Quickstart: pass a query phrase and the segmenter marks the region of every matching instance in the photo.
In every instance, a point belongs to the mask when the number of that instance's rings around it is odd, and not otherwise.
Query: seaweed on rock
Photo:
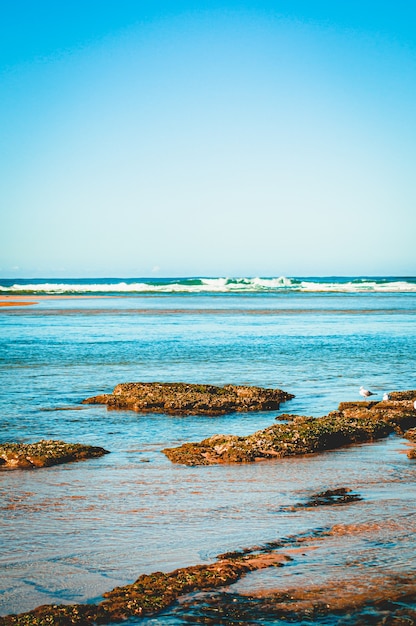
[[[151,383],[136,382],[132,383],[123,383],[116,386],[112,394],[107,394],[91,397],[83,401],[84,404],[105,404],[110,409],[127,409],[139,412],[158,412],[176,415],[220,415],[235,411],[242,412],[279,409],[280,403],[292,399],[293,395],[278,389],[269,389],[251,386],[226,385],[222,386],[180,383],[165,383],[155,382]]]
[[[62,441],[48,440],[41,440],[41,441],[29,444],[17,443],[8,443],[0,444],[0,467],[7,469],[31,469],[45,467],[90,458],[99,457],[109,452],[103,448],[75,443],[67,443]]]
[[[246,437],[230,435],[216,435],[196,443],[187,443],[175,448],[167,448],[162,451],[172,462],[188,465],[208,465],[218,463],[232,463],[251,462],[262,459],[310,454],[338,448],[348,445],[373,441],[387,436],[394,432],[401,435],[416,425],[416,411],[410,399],[387,402],[345,402],[340,404],[338,411],[334,411],[325,416],[317,418],[304,416],[282,415],[278,418],[288,422],[275,424]],[[404,394],[416,394],[416,392],[400,392]]]

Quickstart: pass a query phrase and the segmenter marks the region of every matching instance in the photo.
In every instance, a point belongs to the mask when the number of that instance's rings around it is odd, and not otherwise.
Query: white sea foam
[[[125,292],[146,291],[149,286],[143,283],[131,284],[121,282],[115,284],[93,283],[87,284],[51,283],[38,283],[30,284],[16,283],[9,287],[0,286],[0,291],[7,293],[14,293],[18,292],[31,293],[59,294],[68,293],[79,293],[77,294],[88,293],[117,292]]]
[[[95,282],[93,278],[90,282],[36,282],[28,284],[24,281],[15,283],[11,285],[0,284],[0,291],[4,294],[15,294],[19,293],[30,294],[97,294],[120,293],[124,294],[147,293],[213,293],[266,292],[355,293],[375,292],[396,293],[405,293],[416,292],[416,279],[409,280],[389,278],[371,279],[361,279],[306,278],[298,279],[281,276],[273,278],[249,277],[233,278],[222,277],[206,278],[193,278],[146,280],[135,282],[122,281],[118,282]]]
[[[365,280],[358,282],[349,281],[344,283],[333,282],[335,283],[327,282],[302,281],[298,290],[305,292],[327,292],[350,293],[381,292],[391,293],[410,292],[416,292],[416,284],[403,281],[391,281],[381,282],[369,280]]]

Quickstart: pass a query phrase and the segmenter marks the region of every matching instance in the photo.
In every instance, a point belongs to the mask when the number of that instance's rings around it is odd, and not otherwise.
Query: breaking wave
[[[104,278],[96,279],[39,279],[32,283],[30,279],[11,280],[0,279],[0,293],[11,294],[88,295],[124,294],[167,293],[245,293],[268,292],[273,293],[304,292],[317,293],[321,292],[348,293],[383,292],[388,293],[403,293],[416,292],[416,277],[366,277],[290,278],[282,277],[237,278],[215,277],[211,278],[117,279]]]

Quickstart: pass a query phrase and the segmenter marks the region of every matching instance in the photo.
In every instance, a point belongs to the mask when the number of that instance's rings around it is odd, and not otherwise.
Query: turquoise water
[[[416,320],[416,293],[410,287],[403,289],[338,292],[275,290],[213,293],[129,293],[119,297],[89,297],[85,282],[75,298],[40,299],[36,305],[0,309],[0,440],[26,442],[49,438],[103,446],[112,453],[100,459],[34,471],[1,471],[0,476],[2,525],[0,614],[28,610],[45,603],[94,601],[105,591],[133,581],[141,574],[215,560],[216,554],[339,523],[381,523],[376,551],[360,538],[355,545],[369,577],[390,568],[400,573],[413,571],[414,538],[407,530],[414,508],[416,465],[399,452],[406,450],[405,441],[395,437],[372,445],[360,446],[318,456],[240,466],[186,467],[171,464],[160,451],[165,447],[202,439],[216,433],[248,434],[273,423],[276,416],[285,412],[318,416],[336,408],[341,400],[359,400],[358,388],[363,383],[380,397],[385,391],[415,388]],[[105,407],[80,404],[85,397],[112,390],[118,382],[158,380],[222,384],[231,383],[277,387],[297,395],[277,412],[227,415],[220,417],[179,417],[107,411]],[[297,565],[250,575],[240,583],[245,589],[290,584],[345,575],[345,562],[351,547],[339,540],[337,549],[312,553]],[[363,496],[363,502],[335,509],[289,512],[283,509],[318,490],[348,485]],[[147,623],[185,623],[179,615],[166,614]],[[414,285],[411,279],[387,280],[379,284]],[[109,279],[87,283],[109,285]],[[386,522],[396,520],[394,529]]]

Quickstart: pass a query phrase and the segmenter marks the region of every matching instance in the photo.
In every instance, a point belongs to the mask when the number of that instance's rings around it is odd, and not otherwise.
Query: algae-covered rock
[[[389,399],[392,400],[402,401],[407,400],[415,401],[416,399],[416,390],[409,390],[405,391],[394,391],[389,393]]]
[[[106,404],[109,409],[127,409],[139,412],[159,412],[180,415],[218,415],[237,411],[241,412],[267,410],[277,410],[282,402],[292,399],[293,395],[278,389],[268,389],[259,387],[230,385],[220,386],[196,384],[176,383],[161,383],[157,382],[149,383],[136,382],[119,384],[114,389],[113,393],[95,396],[84,400],[83,404]]]
[[[412,428],[407,431],[404,435],[404,437],[413,443],[416,443],[416,428]],[[416,459],[416,446],[415,446],[411,448],[410,448],[407,453],[408,458],[412,459]]]
[[[416,428],[412,428],[408,430],[404,435],[405,438],[416,443]]]
[[[64,606],[60,605],[43,605],[32,611],[25,613],[0,617],[0,626],[48,626],[53,624],[61,626],[96,624],[119,623],[130,618],[142,617],[156,614],[174,603],[179,597],[192,592],[218,588],[234,583],[247,572],[274,566],[280,566],[291,558],[287,556],[272,553],[265,550],[266,554],[249,554],[226,559],[221,559],[210,565],[197,565],[178,569],[169,573],[157,572],[141,575],[134,583],[116,588],[104,594],[104,600],[98,604]]]
[[[109,452],[103,448],[79,444],[66,443],[62,441],[46,440],[42,440],[38,442],[29,444],[11,443],[0,444],[0,467],[10,469],[29,469],[45,467],[90,458],[99,457]]]
[[[370,402],[342,403],[339,410],[318,418],[304,416],[282,415],[278,417],[288,423],[278,423],[246,437],[238,437],[230,435],[217,435],[196,443],[188,443],[176,448],[167,448],[162,451],[171,461],[188,465],[207,465],[217,463],[251,462],[259,459],[309,454],[338,448],[349,444],[367,442],[386,437],[394,431],[401,435],[410,428],[416,426],[416,411],[408,400],[389,402]]]
[[[321,623],[320,617],[332,610],[336,616],[344,616],[358,606],[368,606],[378,598],[383,609],[390,606],[392,597],[401,602],[413,602],[416,597],[416,582],[411,574],[409,578],[393,576],[380,578],[378,586],[371,583],[363,589],[363,581],[348,586],[349,597],[340,604],[339,599],[343,600],[345,591],[338,581],[331,581],[321,589],[314,589],[312,580],[309,586],[302,585],[297,589],[285,589],[283,579],[277,589],[272,589],[265,595],[261,589],[257,596],[235,596],[227,587],[248,573],[271,567],[280,567],[296,558],[304,557],[309,547],[315,550],[317,541],[324,541],[342,533],[365,532],[373,528],[372,524],[346,526],[339,524],[330,528],[320,528],[235,551],[218,555],[215,563],[180,568],[167,573],[157,572],[142,575],[134,582],[104,593],[104,600],[97,604],[59,605],[44,605],[25,613],[0,617],[0,626],[70,626],[77,624],[81,626],[114,623],[138,623],[140,618],[155,615],[172,605],[180,598],[179,615],[181,606],[191,605],[192,615],[184,621],[191,623],[218,624],[223,623],[256,624],[260,615],[266,618],[275,617],[293,623],[310,622],[311,615],[318,617],[314,623]],[[211,598],[224,598],[224,593],[231,601],[221,600],[206,620],[207,615],[195,618],[199,606],[206,607]],[[254,600],[264,598],[269,603],[260,610],[257,604],[249,614],[244,609],[243,598]],[[373,624],[410,624],[414,621],[393,621],[383,619]],[[353,623],[367,624],[368,612],[362,620]],[[342,495],[340,489],[323,495]],[[220,596],[214,591],[220,589]]]
[[[390,400],[386,401],[376,402],[344,402],[339,405],[339,410],[347,417],[355,417],[359,418],[369,416],[375,416],[392,425],[398,434],[403,434],[416,423],[416,412],[413,405],[413,401],[407,399],[403,400]],[[414,392],[396,392],[405,394]]]
[[[363,498],[358,494],[354,493],[350,488],[341,487],[339,488],[328,490],[311,495],[306,502],[297,504],[295,508],[306,508],[322,506],[336,506],[360,501]]]

